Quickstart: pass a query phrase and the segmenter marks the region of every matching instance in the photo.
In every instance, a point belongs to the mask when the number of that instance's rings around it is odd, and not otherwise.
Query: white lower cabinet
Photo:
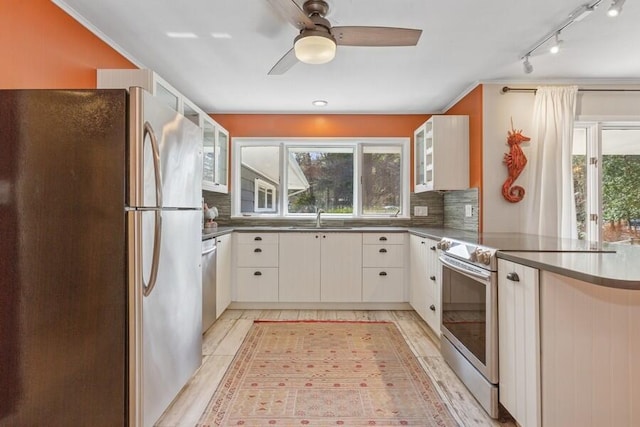
[[[278,302],[279,295],[278,286],[278,270],[279,256],[278,243],[278,233],[236,233],[235,246],[235,261],[236,269],[234,301],[243,302]]]
[[[237,301],[256,302],[278,302],[278,268],[268,267],[262,267],[248,268],[245,267],[236,269],[236,281]]]
[[[437,336],[440,336],[441,310],[441,268],[436,247],[437,241],[427,238],[421,237],[414,235],[410,235],[410,293],[409,298],[410,304],[423,320],[427,323]]]
[[[539,270],[501,259],[498,259],[498,308],[499,330],[499,369],[500,375],[499,390],[500,402],[522,427],[541,427],[541,400],[540,377],[541,373],[540,356],[540,323]]]
[[[216,237],[217,252],[216,275],[216,319],[224,312],[231,302],[232,284],[231,272],[232,238],[232,234],[227,234]]]
[[[280,277],[279,302],[362,302],[362,233],[329,233],[307,232],[293,232],[291,233],[280,233],[280,261],[279,265]]]
[[[320,257],[321,233],[296,232],[294,233],[280,233],[279,242],[280,259],[279,268],[279,302],[320,302]]]
[[[404,289],[404,268],[393,267],[391,268],[369,268],[363,268],[362,289],[362,300],[366,302],[405,302]]]

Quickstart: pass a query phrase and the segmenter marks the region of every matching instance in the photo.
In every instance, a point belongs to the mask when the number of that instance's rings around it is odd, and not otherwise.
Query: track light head
[[[607,12],[608,16],[613,17],[614,17],[618,16],[621,12],[623,4],[624,4],[625,0],[613,0],[613,1]]]
[[[559,32],[555,34],[555,38],[553,43],[549,50],[551,54],[556,54],[560,51],[561,43],[562,45],[562,40],[559,39],[559,35],[560,33]]]
[[[529,61],[529,55],[527,55],[524,57],[523,64],[523,69],[525,73],[525,74],[529,74],[533,72],[533,67],[531,63]]]

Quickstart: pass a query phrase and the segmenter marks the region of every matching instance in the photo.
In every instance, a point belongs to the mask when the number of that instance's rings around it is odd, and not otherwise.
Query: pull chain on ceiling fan
[[[363,47],[396,46],[416,46],[423,30],[415,29],[388,27],[360,26],[348,26],[332,27],[330,23],[325,17],[329,9],[327,2],[323,0],[307,0],[303,5],[302,9],[292,0],[268,0],[271,5],[289,22],[301,32],[294,40],[294,45],[273,67],[268,74],[273,75],[283,74],[299,61],[311,64],[322,64],[331,61],[335,56],[337,46],[359,46]]]

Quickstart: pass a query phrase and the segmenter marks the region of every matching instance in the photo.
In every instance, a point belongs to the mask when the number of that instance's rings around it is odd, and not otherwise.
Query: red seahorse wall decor
[[[508,133],[507,142],[510,148],[508,153],[504,154],[503,162],[507,165],[508,177],[502,187],[502,194],[505,199],[513,204],[519,202],[524,198],[525,190],[522,186],[513,186],[514,183],[521,173],[528,162],[520,146],[522,142],[530,141],[530,138],[522,134],[522,130],[515,130],[511,122],[512,128]]]

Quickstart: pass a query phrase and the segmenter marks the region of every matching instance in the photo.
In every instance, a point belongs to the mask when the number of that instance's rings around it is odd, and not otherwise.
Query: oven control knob
[[[447,251],[450,247],[451,246],[451,242],[447,240],[443,239],[441,241],[436,244],[437,248],[443,250],[443,251]]]
[[[490,263],[491,254],[490,251],[484,250],[478,250],[477,258],[480,263],[487,265],[491,264]]]

